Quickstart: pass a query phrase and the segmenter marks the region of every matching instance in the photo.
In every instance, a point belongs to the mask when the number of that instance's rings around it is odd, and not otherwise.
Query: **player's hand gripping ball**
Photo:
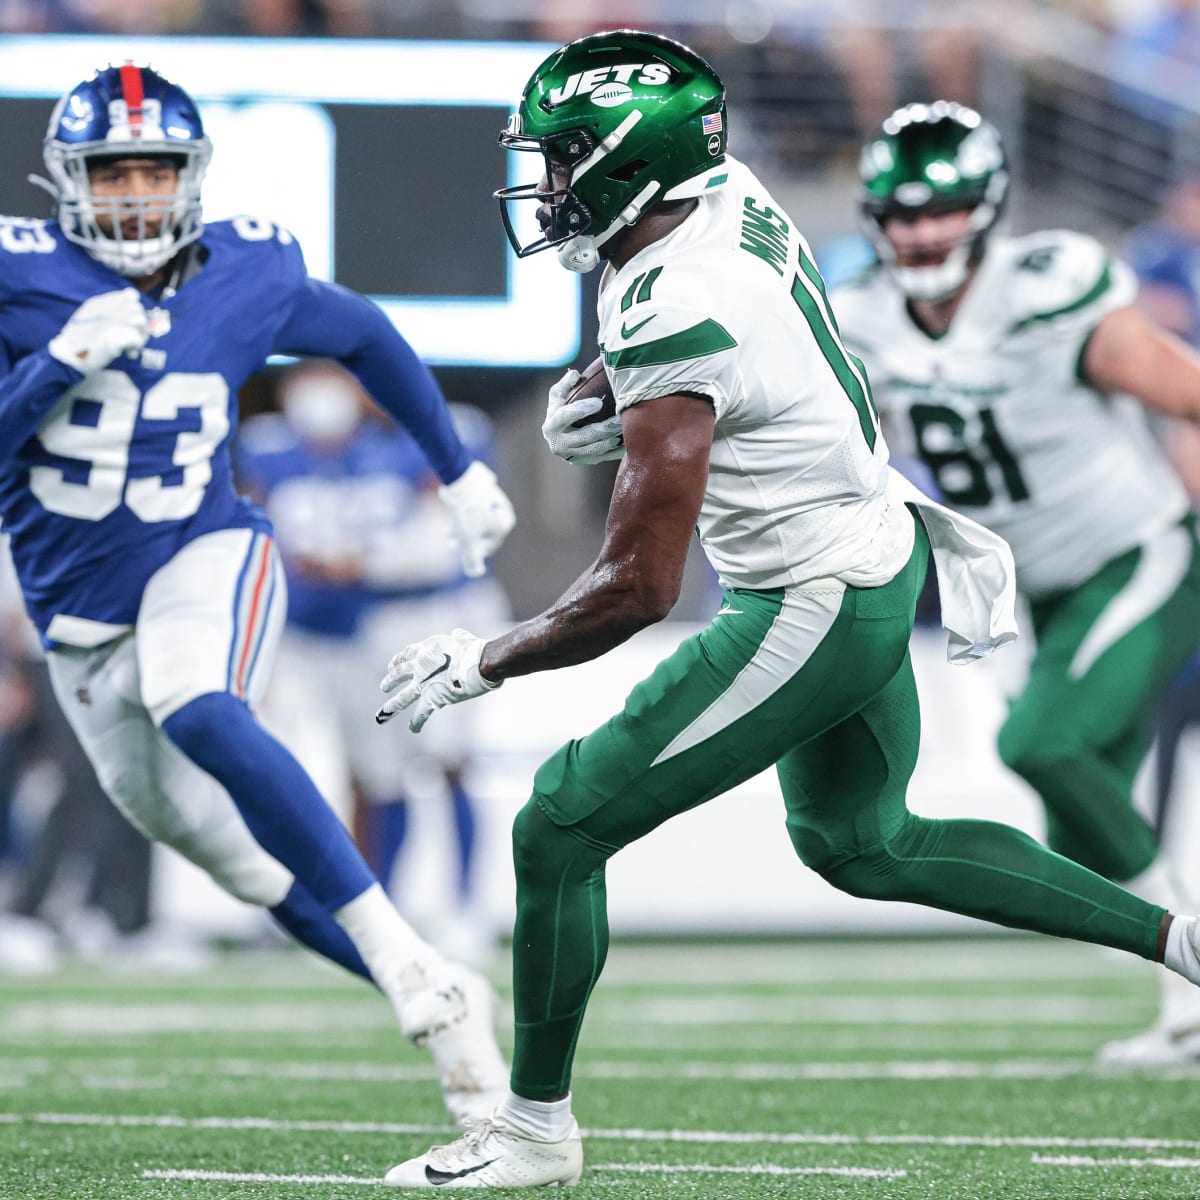
[[[552,453],[570,462],[586,465],[617,459],[624,455],[623,434],[620,418],[615,413],[615,401],[601,357],[597,358],[581,373],[570,370],[550,389],[546,417],[541,431]]]

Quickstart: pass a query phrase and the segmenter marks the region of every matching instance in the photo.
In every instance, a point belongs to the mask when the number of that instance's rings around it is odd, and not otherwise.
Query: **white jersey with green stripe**
[[[1017,237],[994,237],[947,334],[935,340],[922,332],[909,315],[902,295],[883,268],[875,267],[832,293],[832,301],[847,347],[864,359],[894,453],[920,459],[929,467],[946,501],[1007,539],[1013,551],[1019,588],[1036,598],[1081,584],[1107,562],[1177,521],[1188,508],[1183,490],[1151,432],[1142,406],[1130,397],[1103,395],[1083,379],[1082,360],[1090,334],[1107,314],[1134,302],[1137,287],[1132,272],[1090,237],[1060,230]]]
[[[598,300],[600,341],[618,412],[665,395],[688,392],[709,398],[716,412],[707,486],[698,525],[701,542],[724,587],[768,589],[831,577],[856,586],[877,586],[893,578],[910,556],[914,530],[908,512],[885,499],[888,456],[861,365],[843,348],[808,246],[778,204],[745,166],[730,159],[728,181],[700,199],[697,210],[669,235],[638,253],[619,270],[606,268]]]

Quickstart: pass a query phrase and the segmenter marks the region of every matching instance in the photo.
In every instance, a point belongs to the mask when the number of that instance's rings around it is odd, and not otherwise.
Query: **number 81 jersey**
[[[1082,378],[1082,362],[1089,336],[1104,316],[1133,302],[1137,287],[1131,271],[1089,237],[1060,230],[1014,238],[994,237],[947,334],[931,339],[911,320],[903,296],[882,267],[875,267],[835,291],[831,299],[847,346],[864,359],[892,451],[921,461],[929,468],[947,502],[1004,537],[1012,547],[1020,589],[1035,598],[1078,586],[1107,562],[1177,521],[1187,511],[1187,498],[1136,400],[1099,393]]]
[[[201,241],[188,252],[203,255],[203,266],[172,294],[144,298],[151,335],[138,357],[120,356],[106,368],[66,387],[35,433],[19,446],[0,446],[0,513],[29,612],[47,643],[98,644],[134,623],[145,582],[186,542],[214,530],[239,526],[269,527],[263,514],[234,494],[228,446],[237,418],[237,390],[268,358],[293,296],[308,278],[300,251],[284,230],[241,218],[208,225]],[[84,300],[129,284],[63,237],[56,223],[0,217],[0,407],[16,401],[2,377],[45,347]]]

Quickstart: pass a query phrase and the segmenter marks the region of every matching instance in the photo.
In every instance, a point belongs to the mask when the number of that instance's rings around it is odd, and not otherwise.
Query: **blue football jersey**
[[[363,614],[378,603],[453,590],[468,583],[456,554],[438,555],[437,532],[426,528],[428,509],[422,502],[438,484],[419,445],[405,429],[364,421],[345,443],[329,448],[300,437],[283,416],[273,414],[252,418],[240,433],[234,456],[238,479],[262,504],[272,520],[288,577],[288,623],[326,636],[349,637],[357,633]],[[473,457],[488,463],[492,457],[492,423],[478,410],[464,405],[450,405],[456,428]],[[365,571],[361,578],[334,581],[297,568],[298,560],[373,563],[390,556],[396,560],[384,579]],[[395,547],[419,541],[427,546],[419,574],[407,575]]]
[[[229,445],[237,424],[237,389],[275,353],[327,355],[347,364],[379,402],[412,429],[426,458],[443,479],[456,479],[471,459],[452,427],[437,385],[381,311],[354,292],[308,278],[300,248],[286,231],[249,217],[209,224],[193,252],[202,264],[176,290],[143,296],[152,335],[137,357],[123,356],[87,378],[53,360],[45,349],[81,302],[129,284],[64,237],[55,222],[0,217],[0,512],[29,612],[46,641],[64,640],[53,626],[56,615],[121,627],[134,622],[146,581],[188,541],[218,529],[248,525],[268,529],[265,515],[234,493]]]

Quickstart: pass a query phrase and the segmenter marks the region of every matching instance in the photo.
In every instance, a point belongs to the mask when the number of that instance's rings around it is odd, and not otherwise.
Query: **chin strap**
[[[593,236],[582,234],[563,242],[557,249],[560,264],[567,269],[579,273],[588,273],[600,263],[599,248],[621,230],[636,223],[661,189],[659,181],[650,181],[620,213],[615,221],[603,233]]]
[[[570,271],[583,274],[592,271],[600,262],[596,239],[585,235],[579,235],[562,243],[556,248],[559,261],[562,266]]]

